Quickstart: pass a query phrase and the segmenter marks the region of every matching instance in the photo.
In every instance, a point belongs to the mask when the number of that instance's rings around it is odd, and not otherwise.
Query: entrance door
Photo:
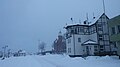
[[[89,54],[89,46],[86,46],[86,52],[88,56]]]

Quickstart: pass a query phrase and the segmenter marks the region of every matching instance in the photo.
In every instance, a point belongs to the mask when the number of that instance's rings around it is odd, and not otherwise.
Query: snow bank
[[[118,57],[114,57],[106,56],[102,57],[96,56],[91,56],[84,58],[79,57],[71,58],[69,56],[65,55],[46,55],[42,56],[36,55],[31,55],[33,56],[18,57],[14,57],[3,60],[0,60],[0,67],[120,67],[120,59],[119,61]]]
[[[0,67],[40,67],[40,64],[30,56],[25,56],[27,57],[16,57],[6,58],[5,60],[1,60],[0,63]]]

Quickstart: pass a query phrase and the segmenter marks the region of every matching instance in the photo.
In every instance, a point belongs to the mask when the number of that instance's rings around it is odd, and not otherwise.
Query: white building
[[[65,27],[66,31],[66,40],[67,54],[72,57],[73,55],[73,57],[76,56],[93,55],[105,55],[110,53],[109,37],[108,28],[108,22],[107,22],[109,18],[104,14],[106,13],[103,13],[103,14],[96,18],[94,18],[94,21],[90,22],[84,22],[84,24],[76,24],[68,25]]]

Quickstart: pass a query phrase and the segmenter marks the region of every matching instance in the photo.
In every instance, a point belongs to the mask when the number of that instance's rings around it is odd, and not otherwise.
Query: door
[[[86,46],[86,52],[88,56],[89,54],[89,46]]]

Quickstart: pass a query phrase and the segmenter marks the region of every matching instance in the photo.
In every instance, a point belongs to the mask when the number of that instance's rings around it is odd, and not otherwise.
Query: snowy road
[[[86,58],[86,60],[80,57],[72,58],[71,58],[66,55],[47,55],[43,56],[34,55],[30,56],[27,56],[23,57],[25,56],[19,57],[13,57],[7,58],[4,60],[0,60],[0,67],[120,67],[120,59],[119,61],[118,57],[112,57],[106,56],[102,57],[90,56]]]
[[[33,58],[40,63],[42,67],[49,67],[47,66],[52,67],[65,67],[63,66],[62,66],[51,61],[47,59],[39,57],[40,56],[34,56]]]

